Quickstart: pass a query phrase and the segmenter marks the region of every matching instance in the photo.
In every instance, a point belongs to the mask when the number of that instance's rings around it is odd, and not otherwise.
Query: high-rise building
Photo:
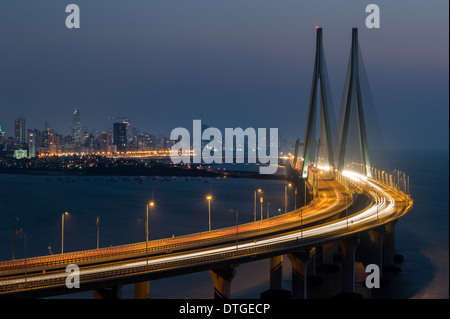
[[[28,154],[29,158],[32,158],[36,156],[36,142],[35,135],[33,130],[28,130]]]
[[[73,133],[75,144],[81,145],[83,141],[82,127],[81,122],[81,113],[76,108],[73,115]]]
[[[21,116],[15,119],[15,140],[16,144],[22,144],[26,143],[25,134],[25,119]]]
[[[52,155],[56,154],[58,150],[57,136],[56,132],[52,129],[50,129],[47,131],[48,143],[48,152]]]
[[[118,152],[126,152],[127,146],[127,123],[114,123],[113,126],[113,143],[116,147]]]
[[[74,145],[74,137],[72,135],[68,135],[64,137],[64,150],[69,152],[74,151],[75,146]]]
[[[6,147],[6,140],[5,133],[6,132],[2,131],[2,127],[0,124],[0,151],[4,150]]]
[[[111,151],[111,134],[106,132],[102,132],[100,135],[100,151],[106,153]]]
[[[40,153],[41,149],[42,151],[43,139],[43,132],[37,129],[35,129],[33,130],[34,134],[34,138],[36,147],[36,153]]]

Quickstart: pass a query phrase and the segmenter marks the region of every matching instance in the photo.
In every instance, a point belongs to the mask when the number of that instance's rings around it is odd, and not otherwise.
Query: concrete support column
[[[333,264],[333,258],[335,250],[336,244],[335,242],[330,242],[332,243],[326,243],[322,245],[322,264],[325,265],[329,265]]]
[[[110,288],[104,288],[93,290],[93,294],[95,298],[96,299],[120,299],[122,295],[122,285],[118,285]]]
[[[210,275],[213,280],[214,286],[214,299],[230,299],[230,292],[231,282],[235,275],[235,269],[232,267],[224,267],[222,268],[211,269],[209,272]]]
[[[135,299],[150,299],[150,281],[142,281],[144,282],[139,282],[134,284],[134,295]]]
[[[310,257],[309,261],[307,265],[307,271],[308,277],[316,277],[316,249],[314,246],[310,251]]]
[[[288,255],[292,265],[292,298],[299,299],[307,299],[307,269],[308,261],[310,260],[311,254],[309,250],[305,251],[295,252]]]
[[[384,225],[375,228],[368,231],[371,241],[371,257],[372,263],[376,264],[379,267],[380,271],[380,276],[382,276],[383,253],[383,238],[385,234],[386,230],[385,226]]]
[[[395,224],[397,223],[397,219],[385,225],[385,229],[386,231],[384,235],[383,247],[384,249],[384,265],[390,267],[394,267],[395,265]]]
[[[322,271],[331,272],[335,272],[339,270],[339,266],[335,264],[334,263],[334,254],[338,251],[338,247],[339,243],[337,241],[333,242],[326,243],[320,246],[320,255],[315,256],[317,257],[316,261],[318,264],[316,268],[319,271],[324,272]]]
[[[272,257],[270,259],[270,289],[275,290],[281,290],[282,288],[282,275],[283,259],[283,255]]]
[[[342,293],[355,293],[355,252],[357,247],[359,243],[359,234],[358,236],[350,237],[340,240],[340,243],[343,257],[342,262]]]

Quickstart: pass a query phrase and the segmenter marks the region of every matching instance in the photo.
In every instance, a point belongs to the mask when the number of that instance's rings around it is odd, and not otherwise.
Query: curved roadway
[[[204,232],[152,241],[106,248],[1,262],[0,267],[0,297],[31,290],[48,289],[54,287],[64,287],[67,276],[66,265],[75,264],[80,267],[80,284],[133,276],[157,274],[166,272],[170,276],[170,271],[197,268],[202,270],[221,262],[242,262],[258,256],[267,256],[303,247],[308,247],[363,231],[389,222],[402,216],[412,208],[412,199],[398,190],[356,173],[344,172],[349,188],[332,178],[330,173],[319,173],[318,197],[306,206],[279,216],[241,225]],[[369,197],[371,202],[359,211],[347,213],[353,202],[353,194],[355,189]]]

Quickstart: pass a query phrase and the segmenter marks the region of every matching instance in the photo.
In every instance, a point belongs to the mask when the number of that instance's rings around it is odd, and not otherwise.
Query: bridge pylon
[[[320,140],[323,142],[318,146],[323,148],[325,154],[326,152],[326,160],[329,166],[334,169],[335,166],[332,147],[331,126],[330,121],[335,119],[329,116],[332,111],[331,96],[329,91],[328,78],[322,40],[322,28],[316,27],[317,31],[316,40],[316,49],[314,69],[310,97],[307,124],[303,152],[303,157],[302,178],[308,178],[308,167],[311,160],[310,156],[315,156],[314,161],[317,165],[318,158],[315,157],[316,151],[315,152],[316,142],[314,139],[316,126],[316,120],[317,112],[320,112]],[[316,107],[318,97],[316,92],[320,90],[320,111]]]
[[[341,107],[341,111],[338,136],[339,137],[338,162],[337,169],[344,170],[350,121],[352,110],[354,113],[354,118],[356,118],[357,129],[361,155],[365,173],[369,177],[371,177],[371,168],[368,148],[366,126],[364,114],[359,72],[359,59],[358,28],[352,28],[352,42],[350,56],[347,71],[343,95]]]

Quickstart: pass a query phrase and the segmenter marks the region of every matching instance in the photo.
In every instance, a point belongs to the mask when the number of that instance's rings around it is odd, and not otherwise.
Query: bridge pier
[[[292,298],[299,299],[307,299],[307,270],[308,262],[311,257],[311,250],[306,250],[304,251],[294,252],[288,255],[292,265]]]
[[[261,299],[287,299],[291,297],[291,292],[286,290],[282,289],[282,280],[283,258],[283,254],[278,256],[272,257],[270,259],[270,285],[269,290],[264,291],[261,295]]]
[[[400,268],[395,265],[395,226],[398,221],[399,220],[395,220],[386,224],[385,227],[386,231],[384,236],[383,245],[384,253],[383,258],[383,262],[385,271],[400,271]]]
[[[150,299],[150,281],[142,281],[144,282],[139,282],[134,284],[134,298],[137,299]]]
[[[214,286],[214,299],[230,299],[230,294],[231,282],[234,277],[236,272],[234,267],[223,267],[209,270],[210,275],[213,280]]]
[[[270,259],[270,289],[273,290],[281,290],[282,288],[282,275],[283,259],[283,255],[272,257]]]
[[[368,231],[369,237],[370,235],[371,245],[371,263],[375,264],[379,267],[380,271],[380,276],[382,276],[383,254],[383,238],[385,234],[386,230],[385,226],[383,225],[378,227],[377,227]]]
[[[97,299],[120,299],[122,296],[122,285],[117,285],[110,288],[102,288],[93,290],[93,294],[96,300]]]
[[[355,294],[355,255],[356,249],[359,243],[359,235],[357,235],[352,237],[348,237],[340,240],[340,244],[342,252],[342,281],[341,294],[342,296]]]
[[[317,263],[321,264],[320,263],[320,260],[317,259],[321,256],[319,256],[319,249],[315,247],[311,248],[311,254],[310,259],[307,266],[307,275],[309,283],[316,284],[320,283],[323,279],[317,275]]]
[[[320,271],[336,271],[340,268],[338,266],[334,264],[334,255],[338,250],[338,242],[328,242],[330,243],[326,243],[321,246],[321,252],[320,256],[321,258],[320,263],[318,267]]]

